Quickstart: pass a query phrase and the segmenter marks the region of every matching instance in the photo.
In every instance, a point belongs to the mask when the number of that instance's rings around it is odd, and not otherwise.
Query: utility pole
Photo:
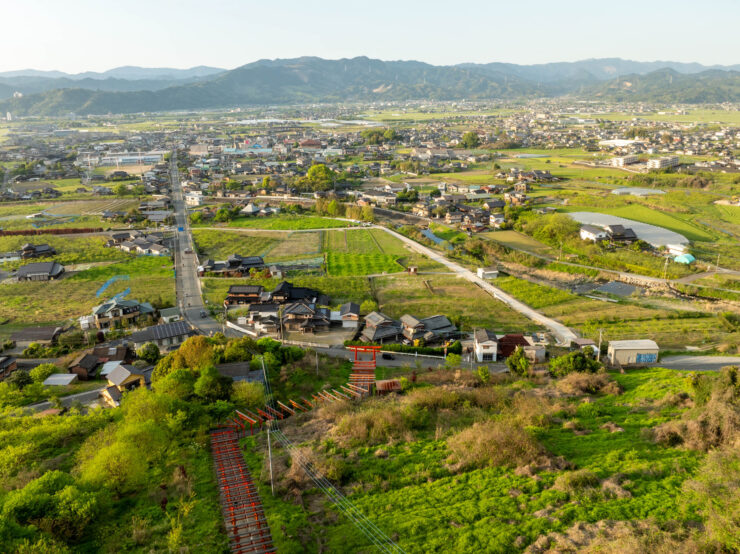
[[[667,257],[665,258],[664,269],[664,280],[668,279],[667,278],[667,269],[669,258]]]
[[[316,368],[316,374],[318,378],[319,373],[319,369],[318,352],[316,351],[315,350]]]
[[[274,497],[274,488],[273,473],[271,453],[271,441],[270,430],[271,426],[269,421],[267,426],[268,450],[268,454],[270,470],[271,492]]]
[[[599,329],[599,339],[597,355],[597,361],[600,360],[601,347],[602,343],[602,338],[603,330],[601,329]]]
[[[716,271],[719,271],[719,265],[720,253],[718,253],[717,256],[716,267]]]

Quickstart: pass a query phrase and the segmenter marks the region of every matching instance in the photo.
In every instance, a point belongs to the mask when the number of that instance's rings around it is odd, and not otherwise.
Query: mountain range
[[[499,63],[437,66],[415,61],[385,61],[361,57],[331,61],[311,56],[293,59],[261,60],[230,70],[202,66],[186,69],[122,67],[99,73],[70,74],[29,70],[0,73],[0,113],[7,111],[17,115],[42,115],[126,113],[150,111],[185,110],[323,102],[534,98],[570,95],[575,97],[677,103],[740,102],[740,65],[711,67],[692,63],[666,62],[640,62],[611,58],[531,65]]]

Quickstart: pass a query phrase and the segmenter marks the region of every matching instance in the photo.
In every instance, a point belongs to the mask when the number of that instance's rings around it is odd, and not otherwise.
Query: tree
[[[374,209],[372,206],[363,206],[362,209],[362,220],[370,222],[374,222],[375,220]]]
[[[262,383],[256,382],[239,381],[233,384],[231,399],[237,406],[252,410],[259,408],[263,408],[265,404],[265,395]]]
[[[362,302],[360,306],[360,312],[366,314],[378,310],[378,303],[373,300],[368,299]]]
[[[517,346],[514,352],[507,358],[506,363],[510,371],[511,372],[518,375],[523,376],[527,375],[530,367],[530,363],[525,354],[521,346]]]
[[[328,215],[334,217],[341,215],[341,205],[336,199],[332,199],[328,204],[326,210]]]
[[[46,364],[41,364],[32,369],[29,374],[32,380],[35,382],[41,383],[45,380],[51,375],[55,373],[59,373],[61,370],[55,365],[51,363],[44,363]]]
[[[194,393],[203,399],[212,402],[219,400],[226,400],[230,398],[233,381],[230,377],[221,376],[212,365],[203,369],[194,386]]]
[[[459,354],[449,353],[445,359],[445,368],[451,369],[459,367],[462,361],[462,358]]]
[[[28,385],[32,384],[33,380],[29,374],[29,372],[25,370],[15,370],[6,380],[6,382],[21,390]]]
[[[335,172],[323,164],[314,164],[308,171],[305,177],[299,181],[299,184],[311,190],[318,191],[331,189],[334,184],[336,176]]]
[[[480,144],[480,140],[478,134],[472,131],[468,131],[462,136],[461,143],[462,146],[467,149],[472,149],[477,148]]]
[[[562,377],[570,373],[576,372],[585,373],[595,373],[600,369],[601,365],[597,360],[583,351],[577,350],[551,360],[549,367],[550,374],[554,377]]]
[[[161,394],[182,400],[186,400],[193,396],[196,379],[196,374],[188,369],[183,368],[175,370],[163,378],[153,383],[153,387],[157,394]]]
[[[478,366],[477,371],[477,375],[480,380],[484,385],[490,382],[490,370],[488,366],[484,365],[485,366]]]
[[[159,360],[160,356],[160,351],[158,347],[155,343],[149,342],[144,345],[136,352],[138,357],[152,364],[154,364]]]
[[[120,183],[114,187],[113,191],[116,195],[120,197],[124,196],[128,193],[128,189],[127,187],[124,183]]]
[[[271,182],[270,176],[264,176],[262,182],[262,188],[265,189],[269,189]]]
[[[249,361],[252,357],[252,353],[258,349],[255,341],[247,337],[242,338],[230,340],[226,345],[223,352],[224,361],[228,363],[235,362],[244,362]]]

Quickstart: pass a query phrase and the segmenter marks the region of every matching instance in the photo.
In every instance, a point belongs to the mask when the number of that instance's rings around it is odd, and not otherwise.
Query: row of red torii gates
[[[360,398],[370,395],[376,385],[379,391],[386,387],[384,380],[376,382],[375,375],[377,363],[377,353],[383,347],[374,345],[347,346],[353,354],[353,366],[348,383],[337,388],[329,390],[323,390],[311,395],[311,400],[302,397],[295,399],[290,399],[285,403],[277,400],[274,407],[265,404],[264,409],[236,411],[234,416],[227,423],[228,427],[246,434],[248,425],[250,434],[254,433],[256,426],[259,431],[265,422],[273,420],[280,420],[300,412],[307,412],[323,402],[330,402]],[[371,355],[371,359],[363,359],[362,354]]]

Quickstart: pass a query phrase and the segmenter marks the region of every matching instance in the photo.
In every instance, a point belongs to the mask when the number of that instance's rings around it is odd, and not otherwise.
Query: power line
[[[279,420],[267,420],[268,430],[285,449],[289,451],[293,460],[297,462],[314,483],[361,532],[382,552],[395,553],[400,554],[406,552],[395,543],[371,521],[324,476],[309,462],[302,456],[300,452],[283,433],[279,428]],[[261,360],[262,366],[267,405],[275,409],[274,400],[263,356]]]

